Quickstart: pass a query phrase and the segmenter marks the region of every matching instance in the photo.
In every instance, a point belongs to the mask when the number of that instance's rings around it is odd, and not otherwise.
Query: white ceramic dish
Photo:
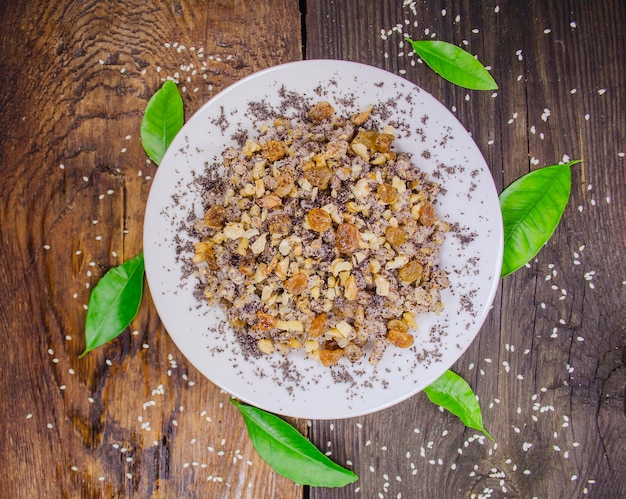
[[[209,380],[241,400],[277,414],[312,419],[331,419],[357,416],[389,407],[421,391],[452,365],[475,338],[489,310],[498,285],[503,249],[503,230],[497,193],[489,170],[476,144],[455,117],[430,94],[399,76],[363,64],[330,60],[311,60],[277,66],[252,75],[232,85],[210,100],[189,120],[168,149],[155,176],[147,204],[144,229],[144,255],[149,288],[163,324],[184,356]],[[221,152],[229,145],[236,146],[236,135],[243,130],[253,139],[269,112],[288,116],[297,112],[290,106],[303,97],[312,104],[321,100],[331,101],[338,115],[347,116],[374,104],[372,119],[379,128],[392,123],[399,135],[394,143],[394,151],[412,153],[415,162],[445,189],[438,197],[437,213],[455,227],[442,246],[440,267],[448,272],[451,285],[443,294],[444,313],[419,316],[415,346],[405,350],[390,347],[377,367],[370,366],[365,358],[356,366],[345,362],[328,369],[298,353],[257,357],[246,355],[225,322],[223,313],[197,298],[198,279],[187,274],[193,251],[187,229],[193,216],[203,216],[200,189],[196,180],[206,167],[220,163]]]

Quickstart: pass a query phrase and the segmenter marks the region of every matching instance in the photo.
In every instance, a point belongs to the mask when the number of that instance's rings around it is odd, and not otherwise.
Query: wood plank
[[[455,418],[434,408],[422,393],[381,413],[346,420],[313,422],[310,437],[340,463],[350,462],[361,478],[356,484],[332,491],[312,489],[310,497],[365,497],[474,497],[487,492],[502,497],[624,496],[626,489],[619,470],[623,466],[626,435],[623,424],[625,318],[624,305],[625,222],[620,204],[626,195],[624,162],[625,86],[623,49],[626,12],[623,2],[495,2],[443,1],[400,5],[381,1],[333,2],[307,1],[306,58],[336,58],[369,63],[407,77],[447,104],[471,133],[491,166],[498,190],[529,170],[556,163],[565,156],[584,159],[583,165],[573,168],[573,194],[561,225],[533,264],[503,281],[494,308],[474,343],[452,368],[466,378],[480,396],[486,426],[497,440],[494,444],[463,428]],[[490,67],[500,87],[495,96],[455,88],[419,64],[412,66],[400,33],[422,38],[442,39],[463,46]]]
[[[0,8],[0,109],[0,183],[3,189],[0,231],[2,244],[0,325],[3,335],[0,357],[2,435],[0,449],[6,477],[0,481],[0,497],[38,497],[42,494],[63,497],[297,497],[303,488],[275,474],[254,452],[241,419],[227,397],[186,362],[161,326],[147,291],[138,317],[118,340],[80,359],[85,309],[90,290],[107,270],[141,251],[143,212],[156,166],[147,163],[139,138],[139,126],[148,99],[168,76],[181,82],[187,118],[217,91],[256,70],[301,58],[300,15],[297,1],[225,2],[209,3],[187,0],[172,2],[76,2],[59,0],[40,2],[4,2]]]

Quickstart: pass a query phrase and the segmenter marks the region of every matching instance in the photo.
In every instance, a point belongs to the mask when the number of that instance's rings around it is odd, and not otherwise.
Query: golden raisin
[[[388,242],[393,246],[398,247],[405,243],[407,238],[407,234],[403,229],[395,227],[388,227],[386,230],[385,236]]]
[[[278,140],[270,140],[262,146],[262,154],[263,158],[271,162],[276,161],[285,157],[287,152],[285,145],[282,141]]]
[[[419,219],[423,226],[428,227],[432,226],[435,220],[435,211],[434,207],[430,202],[426,201],[423,204],[420,210],[420,214]]]
[[[282,235],[288,235],[292,227],[292,223],[291,219],[287,214],[283,212],[277,213],[271,213],[268,217],[268,229],[271,234]]]
[[[331,366],[337,363],[343,355],[343,349],[338,348],[334,350],[324,349],[320,351],[320,359],[323,365],[327,367]]]
[[[393,329],[388,332],[387,337],[390,342],[395,346],[401,348],[408,348],[413,345],[414,341],[414,337],[410,333],[398,331],[398,330]]]
[[[379,202],[383,204],[390,204],[398,199],[398,192],[396,188],[390,185],[384,183],[378,186],[377,193]]]
[[[309,338],[318,338],[323,332],[326,324],[327,314],[325,313],[321,313],[314,318],[311,322],[311,325],[309,329],[308,334]]]
[[[402,320],[398,319],[393,319],[388,322],[387,327],[389,331],[394,330],[404,333],[408,332],[408,326],[406,322]]]
[[[204,220],[207,227],[212,228],[218,229],[223,227],[226,216],[226,211],[224,207],[219,205],[214,205],[209,208],[205,214]]]
[[[311,121],[315,123],[320,123],[326,119],[330,118],[334,112],[334,108],[330,104],[329,102],[324,101],[317,103],[311,107],[308,113],[308,116]]]
[[[394,139],[393,135],[385,133],[380,133],[376,139],[375,145],[378,151],[384,153],[389,152]]]
[[[327,230],[331,227],[332,221],[330,214],[324,210],[320,208],[312,208],[307,215],[307,220],[312,230],[319,232],[323,232]]]
[[[401,280],[409,283],[418,282],[421,280],[423,272],[423,266],[416,260],[410,261],[399,270],[398,274]]]
[[[304,177],[310,182],[312,186],[317,187],[321,189],[326,189],[334,173],[326,166],[320,165],[316,165],[311,167],[304,172]]]
[[[347,222],[339,225],[336,232],[335,239],[335,244],[338,251],[342,253],[352,253],[358,248],[360,240],[360,234],[357,225]]]
[[[259,329],[264,330],[269,330],[273,329],[276,325],[276,318],[269,314],[263,312],[259,310],[257,313],[257,325]]]
[[[284,286],[285,290],[293,295],[297,295],[302,293],[306,289],[308,285],[308,277],[304,272],[299,272],[291,277],[285,281]]]

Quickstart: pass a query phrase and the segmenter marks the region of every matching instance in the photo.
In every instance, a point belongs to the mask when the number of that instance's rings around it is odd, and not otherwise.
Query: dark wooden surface
[[[437,497],[626,497],[626,420],[623,401],[626,382],[626,34],[626,5],[620,0],[586,1],[446,1],[418,2],[354,1],[161,2],[57,1],[3,2],[0,6],[0,251],[0,415],[1,497],[307,497],[316,498]],[[527,171],[568,158],[584,160],[574,169],[571,201],[553,238],[530,265],[502,281],[492,312],[473,344],[452,368],[467,379],[480,397],[485,424],[496,440],[488,441],[419,395],[380,413],[339,421],[293,421],[322,450],[360,475],[360,481],[341,489],[302,488],[277,475],[255,455],[242,422],[228,398],[187,363],[165,332],[146,292],[139,316],[119,339],[80,360],[85,308],[91,288],[109,268],[140,252],[144,207],[156,167],[146,162],[139,138],[139,124],[147,101],[166,76],[176,78],[183,93],[187,117],[216,92],[251,72],[304,57],[356,60],[384,68],[421,85],[449,107],[472,134],[490,166],[499,190]],[[411,55],[402,35],[446,40],[464,47],[490,67],[501,88],[496,93],[467,91],[445,82]]]

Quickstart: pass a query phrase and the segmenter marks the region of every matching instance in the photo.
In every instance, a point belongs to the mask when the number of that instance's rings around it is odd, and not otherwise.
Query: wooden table
[[[625,497],[626,489],[626,420],[623,408],[626,377],[626,222],[626,5],[622,0],[570,1],[390,1],[276,0],[203,2],[195,1],[5,1],[0,5],[0,143],[1,227],[0,306],[1,497],[274,497],[278,498],[475,497]],[[146,162],[138,131],[147,100],[168,76],[178,80],[188,117],[220,89],[255,71],[300,58],[338,58],[376,65],[417,83],[449,107],[472,134],[490,166],[499,190],[527,171],[569,158],[584,160],[574,170],[571,200],[555,235],[530,265],[502,281],[491,313],[474,343],[452,368],[468,380],[480,398],[485,424],[496,439],[491,443],[430,403],[422,393],[377,414],[337,421],[291,421],[323,451],[360,475],[360,481],[341,489],[305,488],[277,475],[256,455],[235,406],[185,360],[161,325],[147,290],[138,316],[121,338],[81,359],[85,310],[90,291],[106,271],[141,251],[142,220],[155,166]],[[445,40],[464,47],[489,66],[500,87],[496,93],[467,91],[442,80],[412,55],[401,34]]]

